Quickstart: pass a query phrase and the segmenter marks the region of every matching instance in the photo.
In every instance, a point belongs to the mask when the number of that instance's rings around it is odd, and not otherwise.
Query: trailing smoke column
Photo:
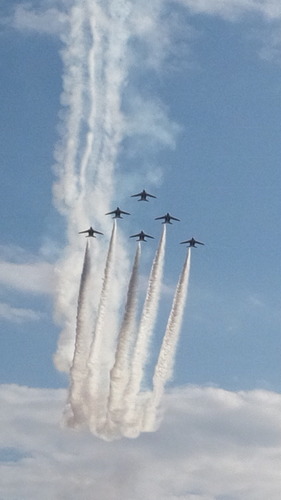
[[[127,248],[121,234],[116,242],[116,229],[114,224],[109,249],[105,238],[91,248],[91,262],[87,245],[79,292],[78,285],[80,279],[82,243],[77,236],[81,224],[101,227],[105,234],[111,230],[110,221],[104,217],[116,196],[116,188],[120,179],[118,171],[120,146],[126,137],[148,137],[149,145],[153,140],[158,145],[174,144],[177,126],[169,121],[161,106],[152,101],[156,111],[151,118],[148,112],[148,128],[143,136],[143,126],[138,127],[135,104],[145,103],[144,117],[151,107],[151,102],[132,90],[126,102],[125,90],[130,77],[129,70],[135,71],[135,61],[131,64],[133,47],[140,41],[150,43],[150,36],[161,19],[161,9],[152,9],[144,30],[139,28],[140,12],[131,0],[73,0],[69,7],[62,40],[65,44],[62,53],[64,67],[60,139],[55,151],[57,180],[54,186],[54,205],[65,219],[67,243],[57,266],[57,283],[55,303],[55,315],[62,328],[54,360],[57,368],[70,374],[70,386],[66,416],[66,424],[76,426],[87,425],[93,433],[105,439],[113,439],[115,435],[136,436],[142,431],[142,417],[148,395],[140,389],[149,353],[149,345],[157,317],[164,263],[166,228],[164,224],[161,240],[153,262],[139,328],[134,325],[137,306],[137,280],[140,251],[138,247],[129,287],[125,314],[117,340],[120,307],[123,302],[129,266]],[[114,252],[118,252],[119,266],[114,266]],[[100,287],[103,269],[104,273],[101,294]],[[95,277],[95,282],[90,283],[90,275]],[[104,270],[104,258],[108,254]],[[130,183],[135,175],[133,169]],[[156,379],[155,388],[159,385]]]
[[[104,217],[115,195],[116,178],[115,171],[120,144],[124,137],[124,118],[121,108],[122,93],[128,74],[128,61],[127,52],[129,39],[132,34],[130,20],[132,3],[115,0],[107,2],[100,0],[74,0],[69,7],[62,39],[64,46],[62,53],[64,68],[62,97],[63,111],[61,112],[60,131],[61,136],[55,151],[57,179],[53,188],[55,206],[65,218],[67,243],[57,269],[57,284],[55,306],[55,315],[62,328],[54,360],[57,368],[68,373],[73,359],[75,327],[75,316],[78,292],[77,283],[80,277],[79,258],[82,243],[76,240],[81,223],[106,227],[110,221],[104,221]],[[98,273],[103,264],[106,248],[102,241],[92,262],[92,269]],[[121,276],[116,282],[115,301],[121,300],[124,283]],[[119,251],[126,261],[126,247]],[[97,306],[93,299],[93,307]]]
[[[89,426],[92,432],[99,435],[105,423],[109,386],[109,359],[105,354],[108,349],[107,345],[109,342],[110,331],[106,331],[104,327],[105,315],[110,302],[109,296],[114,258],[116,227],[116,222],[114,221],[107,257],[104,273],[104,279],[100,299],[96,322],[88,362],[87,390],[86,401],[89,405]]]
[[[153,389],[152,394],[147,406],[144,421],[144,430],[149,431],[153,431],[156,423],[156,412],[164,391],[165,385],[172,376],[177,345],[183,317],[185,303],[187,295],[190,270],[190,257],[191,253],[189,249],[188,250],[184,264],[176,289],[170,314],[161,347],[153,378]]]
[[[118,427],[120,427],[124,402],[123,404],[124,393],[129,376],[130,358],[136,335],[136,319],[138,299],[138,286],[139,264],[141,249],[140,243],[138,243],[128,289],[127,298],[123,320],[119,332],[114,365],[110,373],[110,390],[108,402],[107,423],[108,432],[115,432],[119,435]]]
[[[66,424],[70,426],[79,426],[85,423],[87,415],[87,408],[85,404],[84,392],[85,388],[85,382],[87,375],[87,363],[91,341],[89,319],[89,311],[87,299],[90,291],[90,266],[89,243],[87,241],[81,278],[78,301],[76,330],[75,347],[72,365],[70,371],[70,386],[68,399],[68,403],[71,414],[66,410],[65,418]]]
[[[124,396],[124,402],[126,409],[123,418],[123,434],[129,437],[136,437],[141,431],[142,410],[143,410],[142,396],[139,395],[146,362],[147,362],[149,346],[150,341],[156,321],[160,297],[164,263],[166,236],[166,226],[164,225],[160,242],[152,266],[149,278],[148,287],[142,314],[136,343],[131,363],[131,371],[130,378]]]

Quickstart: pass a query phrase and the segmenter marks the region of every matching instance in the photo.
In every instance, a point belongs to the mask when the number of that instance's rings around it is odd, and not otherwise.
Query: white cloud
[[[140,0],[134,7],[134,14],[131,19],[131,27],[135,40],[139,39],[148,48],[142,47],[143,62],[152,68],[158,69],[172,57],[177,57],[180,44],[184,44],[185,56],[188,49],[188,41],[194,37],[195,32],[192,27],[183,26],[181,16],[171,9],[171,3],[178,3],[188,8],[192,14],[200,14],[215,15],[230,20],[234,20],[248,14],[259,14],[270,20],[281,19],[281,5],[279,0],[155,0],[148,3],[144,0]],[[44,34],[58,34],[62,33],[67,17],[66,12],[69,5],[63,0],[40,0],[36,2],[31,1],[19,3],[15,6],[12,16],[5,21],[19,31],[36,32]]]
[[[12,16],[9,23],[14,29],[25,32],[32,32],[51,35],[56,35],[61,33],[66,20],[65,14],[56,7],[54,2],[50,1],[40,4],[40,2],[33,6],[31,2],[28,2],[16,5]]]
[[[271,27],[271,28],[265,36],[266,38],[266,42],[259,52],[261,59],[271,62],[272,61],[277,61],[280,65],[281,59],[281,41],[280,26]]]
[[[53,292],[54,279],[53,272],[53,268],[49,263],[43,262],[37,262],[25,264],[20,264],[4,261],[0,261],[0,284],[23,292],[40,293],[44,294]]]
[[[26,251],[19,247],[10,247],[0,246],[0,285],[24,292],[48,294],[53,293],[54,287],[54,270],[53,265],[47,262],[27,253]]]
[[[197,14],[217,15],[226,19],[236,19],[241,16],[254,13],[263,15],[267,19],[281,19],[281,5],[279,0],[175,0],[175,1],[189,8],[192,13]]]
[[[30,309],[19,308],[13,307],[8,304],[4,303],[0,303],[0,318],[17,323],[21,323],[29,321],[36,321],[40,319],[41,317],[40,313],[34,311]]]
[[[281,458],[281,395],[263,390],[235,393],[208,387],[187,387],[174,390],[164,398],[167,410],[159,430],[154,433],[144,434],[136,440],[122,440],[110,443],[101,441],[86,433],[79,433],[60,428],[59,423],[66,393],[62,390],[44,390],[5,385],[0,387],[1,407],[0,441],[4,449],[9,450],[10,461],[6,464],[3,458],[0,470],[0,498],[11,500],[15,498],[28,499],[55,500],[59,499],[76,500],[171,500],[211,500],[222,498],[237,500],[279,500],[281,484],[280,474]]]
[[[133,14],[131,19],[132,43],[132,50],[130,54],[131,60],[130,62],[134,67],[136,71],[143,72],[144,67],[158,71],[160,70],[177,71],[179,68],[179,60],[188,58],[190,50],[190,41],[195,37],[195,29],[187,25],[186,21],[176,9],[171,10],[170,1],[156,0],[149,2],[145,0],[139,0],[134,6]],[[139,63],[140,59],[142,63],[140,67]]]
[[[130,99],[128,105],[129,111],[126,123],[126,135],[131,138],[132,138],[136,143],[139,137],[145,137],[146,148],[151,147],[152,149],[162,147],[175,148],[177,137],[181,129],[179,125],[169,119],[167,108],[163,103],[155,99],[153,100],[145,99],[138,95]],[[143,141],[140,146],[143,150]]]

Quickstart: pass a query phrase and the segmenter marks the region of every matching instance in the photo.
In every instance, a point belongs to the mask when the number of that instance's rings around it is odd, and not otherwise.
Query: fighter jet
[[[138,201],[150,201],[146,198],[148,197],[155,198],[157,197],[153,195],[148,193],[144,190],[139,193],[132,195],[130,196],[133,197],[140,197]]]
[[[154,239],[155,238],[147,234],[145,234],[142,230],[140,233],[133,235],[130,236],[130,238],[138,237],[137,241],[146,241],[144,242],[148,241],[145,239],[146,237]]]
[[[159,220],[164,219],[163,224],[167,223],[172,224],[171,220],[179,221],[181,220],[172,216],[168,213],[166,215],[159,217],[155,218],[155,220]]]
[[[181,242],[181,244],[188,244],[188,247],[192,247],[197,248],[196,245],[197,244],[203,245],[205,244],[196,240],[193,237],[189,240]]]
[[[89,234],[85,237],[95,237],[95,233],[98,234],[103,235],[103,233],[93,229],[92,226],[87,230],[79,232],[80,233],[78,234],[87,233]]]
[[[124,214],[129,215],[131,214],[125,211],[123,211],[118,207],[117,206],[116,210],[114,210],[105,214],[105,215],[109,215],[114,214],[114,217],[112,218],[122,218],[121,214]]]

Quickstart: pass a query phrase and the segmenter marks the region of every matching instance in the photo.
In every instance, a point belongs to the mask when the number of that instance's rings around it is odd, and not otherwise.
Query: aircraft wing
[[[125,211],[120,210],[120,213],[123,214],[129,215],[131,214]]]
[[[141,233],[139,233],[137,234],[131,235],[130,238],[136,237],[140,237],[141,235]]]
[[[94,234],[95,233],[102,235],[105,234],[96,230],[94,230]]]
[[[142,196],[142,193],[138,193],[138,194],[131,195],[131,197],[135,197]]]
[[[172,216],[170,216],[170,219],[178,221],[179,221],[181,220]]]
[[[112,211],[105,214],[106,215],[115,214],[116,212],[116,210],[114,210]]]
[[[156,217],[155,220],[167,219],[166,218],[166,216],[159,216],[161,217]]]
[[[156,196],[148,193],[146,193],[146,196],[154,198],[156,198]]]
[[[89,230],[84,230],[86,231],[80,231],[79,234],[88,233],[89,233]]]
[[[142,236],[150,238],[155,239],[154,237],[147,234],[145,234]]]
[[[204,243],[197,241],[194,242],[197,244],[204,245]]]
[[[180,244],[188,244],[189,243],[190,244],[192,240],[188,240],[180,242]]]

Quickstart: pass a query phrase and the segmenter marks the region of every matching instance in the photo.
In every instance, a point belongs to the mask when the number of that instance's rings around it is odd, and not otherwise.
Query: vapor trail
[[[62,53],[64,66],[62,102],[64,109],[61,115],[61,139],[55,151],[57,180],[54,186],[54,201],[56,206],[65,217],[67,228],[67,243],[57,268],[57,287],[55,304],[57,321],[63,325],[54,359],[57,369],[68,372],[71,366],[74,348],[75,316],[80,270],[77,264],[81,250],[81,244],[76,238],[82,224],[102,227],[105,232],[109,225],[109,221],[105,220],[104,215],[111,205],[115,189],[115,169],[120,143],[124,136],[123,114],[121,110],[122,90],[127,77],[127,57],[128,41],[132,33],[129,18],[131,14],[131,3],[118,0],[107,2],[99,0],[74,0],[69,10],[67,28],[61,39],[65,45]],[[115,293],[112,300],[116,311],[120,305],[126,272],[126,249],[120,247],[118,251],[122,260],[118,278],[114,281]],[[92,267],[96,275],[100,275],[106,248],[102,240],[92,262]],[[96,295],[92,295],[92,307],[97,307]]]
[[[140,243],[138,243],[128,289],[127,298],[123,320],[119,332],[114,365],[110,372],[110,390],[108,402],[108,420],[107,424],[108,430],[120,423],[121,414],[123,409],[123,399],[124,393],[129,376],[129,367],[130,357],[135,340],[137,330],[136,327],[137,300],[139,264],[141,249]]]
[[[71,380],[70,397],[74,423],[78,425],[87,413],[87,424],[94,433],[101,435],[106,416],[110,384],[110,370],[114,362],[114,343],[120,307],[125,289],[128,264],[126,246],[122,243],[122,234],[115,242],[115,225],[112,232],[109,250],[103,240],[93,247],[90,272],[95,274],[97,283],[103,273],[104,255],[108,252],[102,290],[90,290],[88,275],[82,277],[79,293],[78,286],[81,271],[79,262],[83,244],[77,234],[79,230],[90,225],[101,229],[105,234],[112,229],[104,215],[110,208],[115,197],[119,174],[115,172],[120,146],[125,137],[129,138],[149,135],[149,139],[165,145],[174,143],[175,123],[169,128],[166,123],[166,114],[159,114],[165,118],[163,127],[148,114],[149,132],[142,130],[131,116],[130,105],[132,101],[135,116],[134,89],[126,105],[124,90],[128,82],[128,65],[132,63],[133,47],[145,38],[149,39],[161,17],[158,5],[151,10],[152,25],[148,16],[143,22],[141,16],[142,10],[130,0],[72,0],[69,10],[66,32],[62,34],[64,71],[61,101],[64,107],[60,119],[60,140],[55,152],[57,180],[54,186],[54,203],[66,221],[66,244],[56,268],[57,286],[55,303],[56,319],[62,328],[54,358],[57,369],[68,372],[71,368]],[[148,346],[156,319],[163,268],[166,225],[164,229],[159,247],[151,272],[147,294],[132,363],[128,369],[132,370],[128,393],[130,403],[128,407],[134,416],[148,351]],[[88,368],[85,387],[86,395],[82,389],[83,353],[87,351],[88,336],[92,336],[89,348]],[[125,347],[118,341],[118,356],[128,358],[130,349],[124,340]],[[95,329],[87,328],[86,324],[93,311],[97,311]],[[113,267],[113,255],[118,251],[119,265]],[[83,412],[78,403],[81,393],[83,400]],[[119,393],[112,387],[112,398]],[[77,298],[80,305],[76,318]],[[123,194],[123,188],[119,188],[118,195]],[[86,314],[86,307],[92,311]]]
[[[152,266],[149,278],[148,287],[144,304],[136,343],[131,363],[131,373],[124,397],[126,406],[126,410],[124,416],[124,434],[130,436],[134,436],[141,431],[139,424],[141,416],[141,408],[137,409],[137,398],[140,391],[145,365],[147,361],[149,345],[155,324],[157,316],[162,280],[164,261],[166,237],[166,225],[164,225],[162,235],[159,244]]]
[[[77,301],[77,283],[79,279],[80,270],[78,264],[80,251],[79,244],[73,245],[72,237],[77,231],[77,217],[74,215],[79,194],[79,151],[81,147],[81,132],[83,124],[85,65],[87,49],[85,41],[85,11],[83,7],[74,4],[69,10],[67,28],[62,35],[64,46],[62,57],[64,65],[63,82],[63,91],[61,97],[63,108],[61,113],[60,132],[61,138],[56,146],[54,155],[56,161],[55,170],[57,179],[53,187],[54,205],[66,219],[68,244],[56,269],[57,283],[55,306],[55,314],[57,322],[63,325],[63,329],[60,335],[54,361],[57,368],[62,371],[68,371],[72,363],[74,346],[75,316]]]
[[[131,3],[118,0],[112,0],[108,3],[101,0],[85,0],[89,23],[89,29],[92,42],[88,57],[88,76],[87,87],[89,99],[89,112],[87,124],[88,130],[88,150],[84,156],[84,160],[81,170],[81,181],[85,191],[89,185],[92,193],[88,197],[91,208],[95,208],[98,217],[102,217],[108,208],[105,204],[109,205],[114,193],[115,185],[114,173],[119,146],[124,136],[124,118],[121,110],[122,90],[127,77],[128,67],[128,59],[126,55],[128,48],[128,41],[131,35],[130,28]]]
[[[186,257],[180,277],[176,289],[170,314],[168,320],[160,351],[153,378],[153,389],[151,398],[148,405],[145,417],[145,430],[154,430],[153,428],[155,424],[157,408],[160,402],[164,391],[165,385],[172,376],[177,344],[181,327],[188,288],[190,270],[191,254],[190,250],[188,248]]]
[[[63,93],[61,97],[62,103],[65,107],[63,119],[61,125],[61,141],[57,146],[55,152],[55,157],[57,161],[56,170],[58,179],[54,186],[54,193],[56,206],[63,213],[67,213],[67,211],[73,207],[78,194],[79,173],[77,169],[78,153],[80,146],[80,134],[83,118],[83,100],[85,72],[85,60],[87,49],[85,42],[85,10],[78,5],[74,5],[70,10],[68,18],[68,30],[62,37],[65,47],[62,52],[62,56],[65,68],[63,79]]]
[[[89,405],[89,424],[90,428],[93,432],[97,432],[103,426],[106,416],[106,409],[108,396],[109,374],[109,346],[111,343],[111,330],[105,329],[105,315],[110,303],[110,298],[109,294],[113,269],[114,254],[115,246],[116,222],[114,221],[107,257],[104,273],[104,278],[100,298],[95,328],[94,327],[93,338],[90,348],[88,363],[87,388],[87,394],[86,398]]]
[[[70,371],[70,384],[68,400],[69,409],[66,413],[66,423],[70,426],[79,426],[85,423],[87,410],[84,403],[85,380],[87,375],[87,364],[91,340],[89,326],[89,311],[87,297],[90,291],[90,266],[89,243],[87,241],[82,272],[78,300],[76,330],[75,347],[72,365]]]

